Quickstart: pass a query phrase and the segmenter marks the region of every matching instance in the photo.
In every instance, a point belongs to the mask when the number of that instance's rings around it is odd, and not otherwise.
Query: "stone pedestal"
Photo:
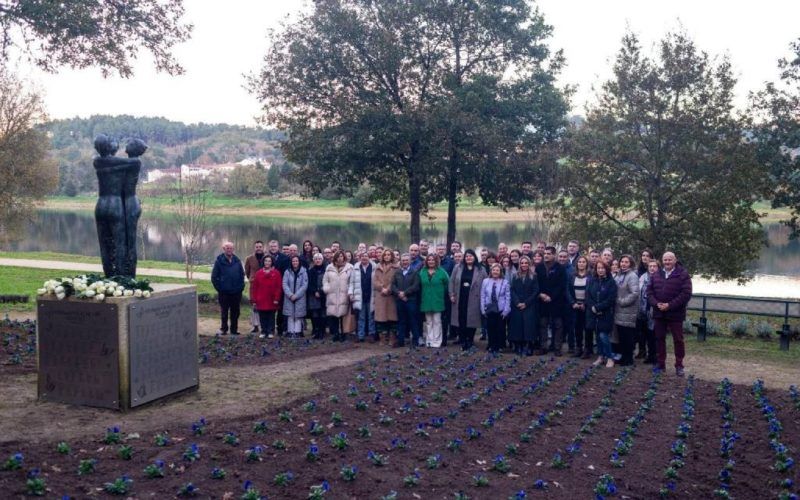
[[[108,298],[103,302],[71,298],[59,300],[53,297],[40,297],[37,301],[38,394],[40,400],[126,410],[175,393],[198,388],[199,376],[197,322],[197,295],[195,286],[182,285],[152,284],[154,291],[150,298],[144,299],[130,297]]]

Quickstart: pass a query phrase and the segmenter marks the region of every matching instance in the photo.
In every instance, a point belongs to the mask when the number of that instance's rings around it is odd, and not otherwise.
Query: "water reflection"
[[[279,219],[240,217],[213,217],[206,238],[202,258],[203,262],[210,263],[218,252],[221,241],[230,240],[234,242],[240,254],[247,254],[253,241],[274,239],[299,243],[306,239],[327,243],[338,239],[345,248],[355,248],[358,242],[380,242],[389,247],[406,246],[409,224],[400,222],[316,221],[305,219]],[[778,223],[765,226],[770,244],[762,250],[759,260],[750,267],[757,275],[757,279],[742,287],[729,283],[711,283],[696,279],[696,291],[768,296],[793,297],[800,296],[800,241],[788,241],[789,230]],[[86,212],[40,211],[36,220],[30,223],[23,238],[11,246],[14,251],[48,251],[97,256],[99,251],[93,214]],[[532,222],[499,222],[459,223],[459,239],[470,247],[485,245],[496,249],[498,242],[507,242],[513,249],[524,240],[535,240],[546,232],[546,228]],[[181,261],[182,257],[175,224],[167,218],[144,218],[142,224],[148,226],[144,236],[144,258],[154,260]],[[438,222],[422,225],[422,235],[431,241],[443,241],[446,225]]]
[[[741,286],[735,281],[712,281],[697,277],[693,277],[693,292],[697,293],[774,298],[791,298],[796,299],[800,298],[800,276],[784,276],[768,274],[757,274],[754,279]]]

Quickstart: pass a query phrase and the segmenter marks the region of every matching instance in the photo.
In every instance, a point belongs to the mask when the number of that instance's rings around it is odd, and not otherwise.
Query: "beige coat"
[[[244,264],[245,270],[245,275],[248,281],[252,282],[254,279],[257,272],[260,268],[259,266],[258,259],[255,254],[250,254],[246,259]]]
[[[338,270],[334,264],[329,264],[325,272],[323,279],[323,290],[326,295],[326,312],[327,316],[342,317],[349,313],[351,304],[350,296],[353,296],[352,307],[359,310],[361,306],[361,296],[360,275],[350,263],[346,263],[343,267]]]
[[[377,265],[373,274],[372,280],[374,304],[374,320],[377,322],[385,322],[389,321],[394,322],[398,320],[396,307],[395,298],[391,293],[391,283],[397,267],[393,265],[386,270],[382,269],[381,265]],[[389,295],[383,296],[380,291],[386,287],[389,291]]]

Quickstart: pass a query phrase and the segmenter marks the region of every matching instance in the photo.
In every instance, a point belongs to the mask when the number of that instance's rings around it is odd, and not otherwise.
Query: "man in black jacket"
[[[563,318],[566,306],[566,288],[567,278],[565,269],[556,260],[556,249],[552,246],[547,246],[545,249],[543,262],[536,267],[536,272],[539,285],[540,310],[539,327],[540,354],[546,354],[548,326],[552,326],[555,356],[562,356],[563,330]]]
[[[420,279],[418,272],[411,267],[411,258],[409,254],[403,254],[400,263],[400,268],[395,272],[391,286],[392,293],[396,298],[396,303],[398,318],[397,347],[403,347],[408,330],[412,332],[411,347],[416,349],[421,333],[419,318],[420,313],[419,306]]]
[[[218,299],[221,309],[221,326],[218,333],[224,335],[228,333],[228,319],[230,313],[230,333],[238,336],[238,320],[240,313],[240,306],[245,283],[244,269],[241,261],[234,253],[234,244],[229,241],[223,244],[222,248],[223,252],[216,259],[213,267],[211,279],[213,285],[218,294]]]
[[[361,295],[361,301],[362,305],[357,315],[357,334],[359,342],[363,342],[368,334],[372,342],[377,342],[376,327],[374,316],[372,293],[372,277],[375,265],[370,261],[368,252],[362,252],[359,256],[359,264],[355,265],[355,270],[360,273]]]

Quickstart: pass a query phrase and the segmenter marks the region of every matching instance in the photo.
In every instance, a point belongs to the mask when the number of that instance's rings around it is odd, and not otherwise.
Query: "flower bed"
[[[308,337],[294,338],[288,338],[260,339],[257,335],[249,334],[235,336],[231,335],[227,336],[216,335],[212,337],[200,336],[199,355],[199,362],[201,367],[216,366],[262,365],[296,360],[308,357],[335,353],[356,348],[366,348],[375,347],[368,344],[354,344],[350,342],[334,342],[329,339],[315,340]]]
[[[226,498],[534,498],[550,494],[580,498],[657,498],[665,487],[664,464],[685,456],[685,463],[668,494],[688,498],[711,498],[720,485],[720,469],[729,459],[720,456],[720,436],[733,431],[719,424],[732,421],[745,432],[743,418],[755,417],[752,425],[764,425],[763,398],[775,399],[763,385],[754,388],[759,408],[748,398],[735,397],[737,386],[722,384],[719,395],[708,382],[653,374],[642,367],[617,371],[591,367],[579,361],[460,353],[452,349],[409,351],[395,350],[356,364],[318,374],[321,392],[263,415],[240,415],[234,407],[226,419],[203,419],[201,415],[175,415],[173,426],[153,433],[122,426],[88,430],[83,438],[68,442],[55,435],[41,444],[10,442],[0,444],[0,490],[11,496],[44,492],[47,497],[126,496],[161,498],[192,496]],[[777,483],[783,476],[772,470],[775,460],[760,460],[762,451],[770,452],[770,435],[758,427],[735,445],[737,467],[728,491],[735,498],[775,498],[791,490]],[[625,441],[624,467],[611,467],[608,454]],[[620,438],[621,429],[635,439],[635,446]],[[556,452],[569,467],[559,467]]]
[[[31,372],[36,371],[36,322],[29,320],[12,320],[7,317],[0,321],[0,342],[2,342],[2,350],[0,350],[0,374],[4,375]]]

